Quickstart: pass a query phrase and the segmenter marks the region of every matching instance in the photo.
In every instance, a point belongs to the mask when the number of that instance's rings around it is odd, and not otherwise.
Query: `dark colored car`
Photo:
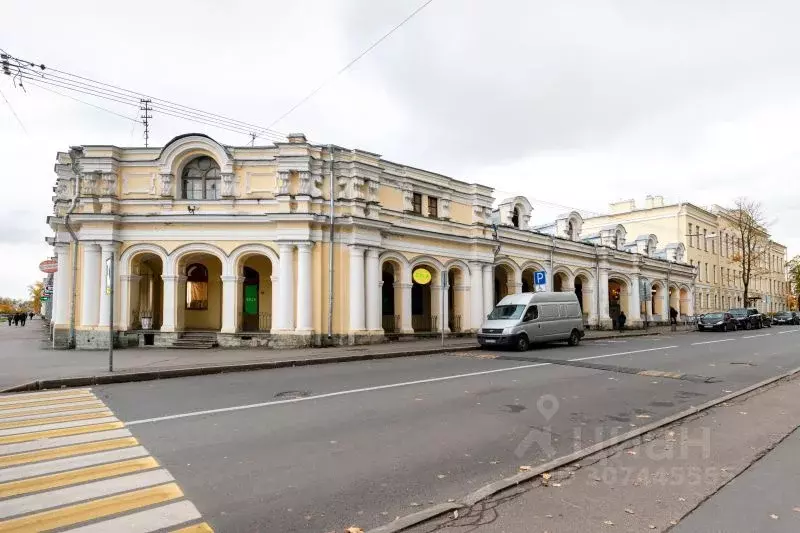
[[[778,312],[774,317],[772,322],[776,325],[800,325],[800,315],[796,312]]]
[[[761,325],[758,327],[767,327],[771,328],[772,324],[772,320],[770,316],[766,314],[759,312],[756,308],[747,309],[749,313],[754,313],[759,316],[761,320]]]
[[[698,331],[705,331],[709,330],[720,331],[735,331],[737,328],[737,323],[733,316],[729,313],[718,312],[716,313],[708,313],[699,318],[697,324]]]
[[[760,328],[764,326],[762,315],[756,309],[738,308],[734,308],[727,311],[733,317],[736,322],[737,329],[743,329],[747,330]]]

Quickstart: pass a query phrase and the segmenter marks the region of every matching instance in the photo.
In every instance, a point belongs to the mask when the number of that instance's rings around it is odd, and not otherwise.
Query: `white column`
[[[470,290],[469,294],[470,302],[470,322],[468,327],[477,331],[482,325],[484,316],[483,295],[483,278],[482,273],[483,267],[481,263],[470,263]]]
[[[280,276],[274,275],[270,277],[272,293],[271,294],[271,317],[270,332],[277,331],[280,327],[280,323],[278,318],[280,314],[279,284],[279,277]]]
[[[312,243],[302,243],[298,245],[298,269],[297,292],[297,322],[296,331],[308,334],[313,332],[312,312],[313,308],[312,295]]]
[[[162,275],[163,287],[163,303],[161,332],[175,332],[177,319],[177,299],[176,301],[178,280],[179,276],[173,275]]]
[[[597,325],[598,321],[597,310],[597,292],[593,286],[588,286],[584,285],[582,288],[582,294],[584,306],[582,310],[588,312],[588,316],[587,320],[590,325]]]
[[[221,333],[235,333],[237,329],[237,303],[240,284],[243,278],[235,275],[231,276],[221,276],[222,284],[222,316]]]
[[[58,269],[54,276],[54,308],[52,321],[54,326],[67,326],[69,323],[69,309],[71,286],[71,271],[69,263],[69,244],[56,244],[54,248],[57,259]]]
[[[99,311],[99,292],[100,286],[97,282],[101,275],[100,262],[100,249],[99,245],[87,243],[83,245],[83,254],[81,296],[81,326],[95,326],[98,324]]]
[[[111,296],[106,289],[106,276],[107,262],[110,258],[114,264],[115,278],[117,270],[117,261],[115,253],[117,245],[114,243],[105,243],[101,244],[102,251],[100,269],[100,278],[94,282],[99,286],[100,296],[100,301],[98,327],[109,327],[109,314],[111,306]],[[116,288],[116,283],[113,278],[111,281],[113,287]]]
[[[483,314],[484,316],[490,313],[494,306],[494,267],[491,265],[484,265],[483,270]]]
[[[139,297],[139,291],[141,276],[133,274],[121,275],[119,278],[118,297],[120,312],[119,317],[114,319],[120,330],[127,330],[131,327],[132,323],[131,319],[133,310],[138,308],[141,312],[141,303]]]
[[[379,250],[375,249],[369,249],[366,253],[366,313],[366,326],[369,331],[379,332],[382,330],[381,317],[381,297],[382,293],[381,286],[381,274],[379,258]]]
[[[606,321],[610,320],[609,307],[609,281],[608,270],[604,268],[600,268],[600,280],[599,293],[597,296],[599,300],[599,317],[600,321]]]
[[[665,280],[664,285],[665,286],[662,297],[662,316],[660,319],[665,322],[669,322],[670,305],[669,288]]]
[[[694,291],[692,290],[693,291],[689,291],[688,298],[688,304],[687,308],[689,316],[693,316],[695,314],[694,305]]]
[[[630,323],[641,322],[640,286],[639,277],[638,275],[631,275],[631,285],[629,295],[629,310],[627,314],[627,318]]]
[[[441,322],[439,330],[445,333],[450,333],[449,322],[449,281],[448,277],[445,277],[441,286],[439,309],[441,313]]]
[[[515,270],[513,273],[514,277],[513,286],[509,288],[509,294],[518,294],[522,292],[522,270]]]
[[[294,289],[295,285],[294,278],[293,260],[294,252],[294,244],[284,243],[279,243],[279,272],[281,287],[279,292],[280,298],[278,330],[294,330]]]
[[[400,328],[402,333],[413,333],[412,320],[412,285],[411,272],[410,268],[404,268],[401,273],[401,282],[394,284],[400,288],[402,297],[401,322]]]
[[[350,246],[350,252],[349,275],[349,302],[350,316],[349,329],[350,333],[359,332],[365,331],[365,296],[364,291],[365,287],[364,264],[364,248],[359,246]]]

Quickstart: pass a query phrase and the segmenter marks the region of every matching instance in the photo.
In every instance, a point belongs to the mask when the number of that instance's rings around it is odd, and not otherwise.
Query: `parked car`
[[[480,346],[511,346],[521,351],[526,351],[531,343],[567,340],[571,346],[577,345],[585,334],[582,315],[576,294],[569,292],[541,292],[537,293],[523,293],[509,295],[500,300],[484,322],[477,336]]]
[[[761,317],[762,321],[762,323],[761,327],[766,327],[771,328],[772,324],[772,317],[765,313],[759,313]],[[758,313],[757,309],[752,309],[752,311],[756,311]]]
[[[761,314],[756,309],[738,308],[733,308],[727,312],[732,315],[736,322],[737,329],[746,329],[744,330],[757,329],[763,327],[763,319]]]
[[[774,317],[772,322],[776,325],[800,325],[800,315],[796,312],[778,312]]]
[[[702,316],[697,323],[697,327],[699,331],[705,331],[709,330],[720,331],[735,331],[737,328],[737,323],[733,316],[729,313],[718,312],[716,313],[709,313]]]

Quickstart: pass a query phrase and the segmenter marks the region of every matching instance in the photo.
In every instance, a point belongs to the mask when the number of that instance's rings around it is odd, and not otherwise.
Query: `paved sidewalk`
[[[114,350],[115,374],[148,372],[207,367],[224,367],[232,365],[279,364],[294,362],[298,364],[319,364],[327,362],[340,362],[342,358],[352,360],[419,355],[441,351],[470,349],[477,346],[475,338],[445,338],[444,350],[440,338],[397,342],[371,345],[299,349],[272,349],[260,348],[189,350],[154,348],[131,348]],[[24,327],[0,325],[0,390],[36,381],[109,375],[107,351],[52,350],[46,341],[47,327],[41,320],[32,320]],[[587,339],[650,334],[669,331],[668,327],[647,330],[630,330],[623,332],[587,331]]]
[[[495,495],[460,513],[457,521],[450,515],[408,530],[414,533],[446,532],[451,533],[531,533],[640,531],[701,532],[800,532],[800,465],[796,459],[800,449],[800,432],[793,434],[800,424],[800,379],[791,379],[752,393],[645,436],[638,442],[633,441],[583,459],[578,463],[553,472],[545,486],[541,477]],[[519,465],[526,465],[524,456]]]

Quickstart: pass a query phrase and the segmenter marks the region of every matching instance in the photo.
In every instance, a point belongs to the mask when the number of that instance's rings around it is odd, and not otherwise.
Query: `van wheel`
[[[524,334],[520,334],[517,339],[516,346],[517,350],[523,352],[529,350],[529,341],[528,337]]]
[[[576,346],[579,344],[580,340],[580,336],[577,330],[572,330],[572,331],[568,340],[568,344],[571,346]]]

